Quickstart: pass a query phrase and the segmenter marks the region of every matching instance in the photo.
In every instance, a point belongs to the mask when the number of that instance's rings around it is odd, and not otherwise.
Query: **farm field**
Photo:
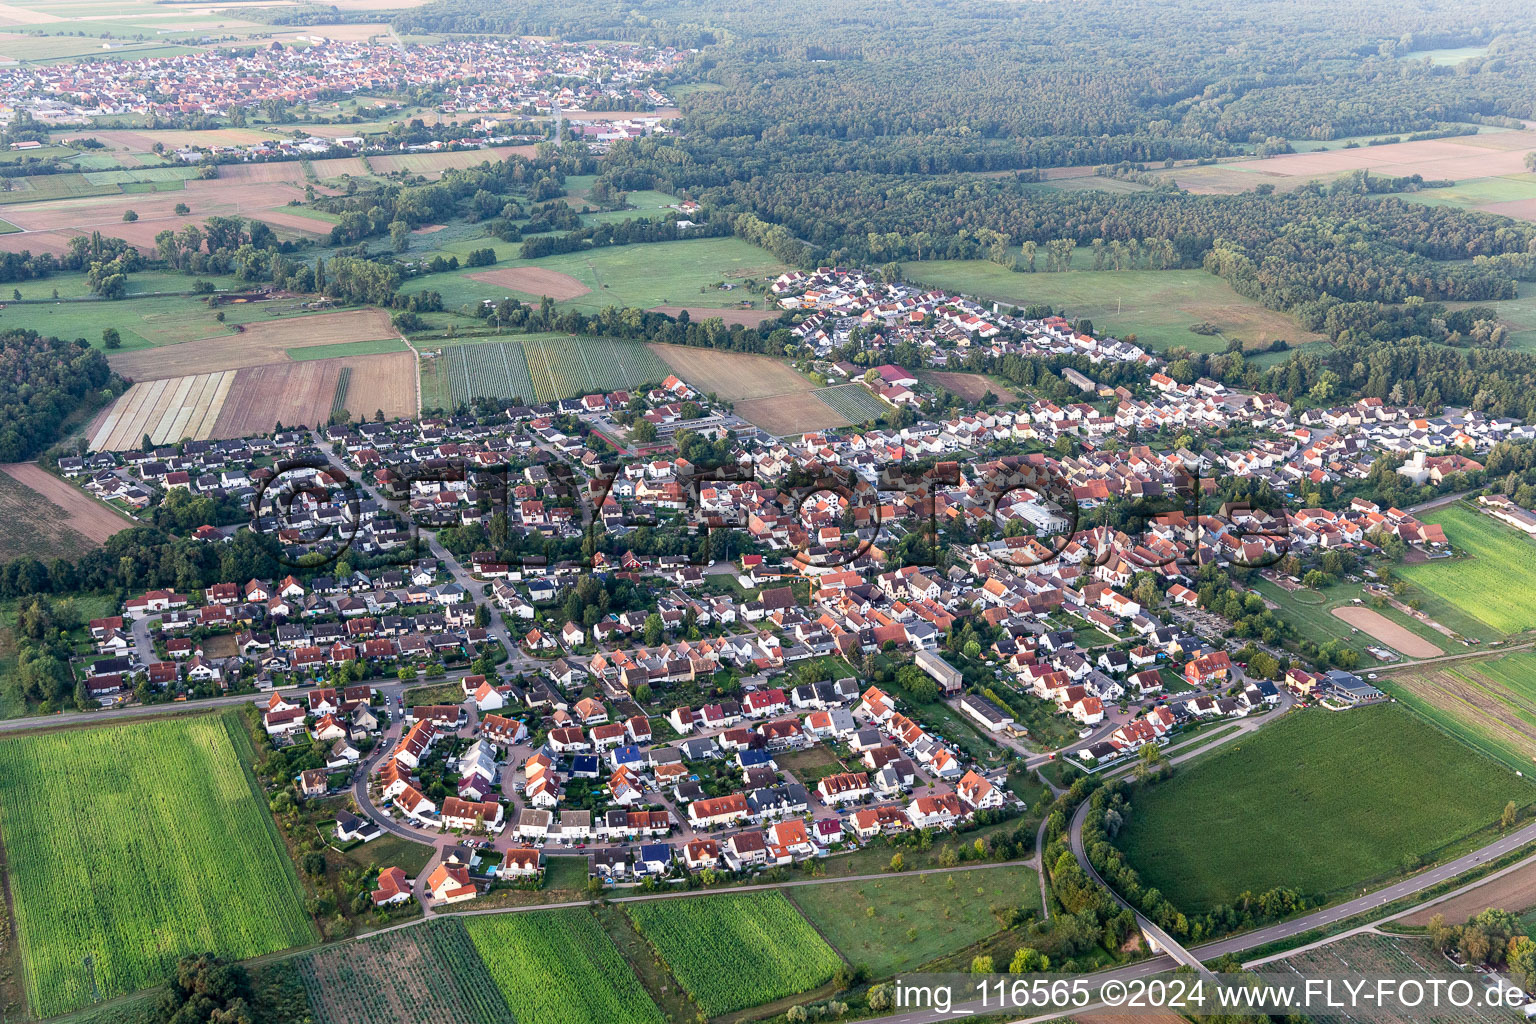
[[[1316,710],[1294,712],[1241,741],[1219,748],[1170,779],[1132,793],[1133,813],[1116,842],[1147,887],[1156,887],[1185,911],[1201,911],[1232,902],[1242,892],[1260,893],[1275,887],[1291,887],[1315,899],[1352,892],[1399,874],[1407,864],[1431,858],[1481,829],[1496,823],[1507,800],[1523,807],[1536,799],[1536,789],[1505,767],[1444,734],[1406,708],[1385,704],[1338,713]]]
[[[738,290],[725,291],[712,287],[716,283],[776,277],[785,267],[765,251],[742,240],[732,237],[699,239],[605,247],[551,256],[532,261],[515,261],[515,265],[488,272],[460,272],[433,276],[432,288],[441,292],[446,306],[453,309],[488,298],[499,299],[509,294],[534,302],[545,292],[498,286],[479,279],[479,274],[533,268],[562,275],[588,290],[558,302],[558,306],[592,313],[609,306],[644,308],[672,305],[709,308],[738,306],[743,294]],[[479,239],[474,247],[486,246],[487,240]]]
[[[1453,734],[1487,750],[1513,766],[1523,768],[1536,760],[1536,653],[1520,651],[1484,660],[1422,666],[1385,676],[1383,683],[1387,690]]]
[[[1229,337],[1241,338],[1249,349],[1263,348],[1275,339],[1284,339],[1294,346],[1322,340],[1322,336],[1305,331],[1291,318],[1238,295],[1222,280],[1201,270],[1133,270],[1123,271],[1076,269],[1063,273],[1019,273],[985,260],[947,260],[903,264],[903,274],[909,279],[988,300],[1024,305],[1044,302],[1074,318],[1090,318],[1097,329],[1122,336],[1133,333],[1142,346],[1162,351],[1178,345],[1198,352],[1224,351]],[[1191,332],[1189,327],[1205,322],[1215,325],[1222,333],[1208,336]]]
[[[156,348],[135,351],[119,350],[107,356],[114,370],[135,380],[188,375],[289,361],[289,349],[398,338],[384,310],[370,308],[333,312],[300,314],[249,321],[239,332],[224,334],[214,331],[195,339],[195,343],[163,344]],[[252,304],[251,311],[258,317],[267,314],[260,304]]]
[[[142,187],[164,189],[158,192],[125,192],[122,184],[93,184],[86,175],[55,174],[26,180],[32,189],[0,194],[0,201],[7,201],[6,218],[26,232],[74,231],[83,233],[98,229],[146,248],[152,247],[155,234],[168,227],[177,230],[188,224],[200,224],[210,215],[249,216],[258,212],[285,207],[290,200],[303,200],[304,194],[300,187],[285,183],[247,182],[196,179],[141,181]],[[6,249],[28,248],[27,234],[6,238]],[[138,214],[139,220],[126,224],[121,217],[128,208]],[[176,214],[173,208],[183,202],[191,209],[187,215]],[[45,185],[32,184],[45,178],[65,180]],[[41,187],[56,191],[45,195],[35,191]]]
[[[430,178],[438,177],[446,170],[477,166],[485,161],[495,162],[513,156],[534,157],[537,146],[530,144],[515,146],[501,146],[484,149],[429,153],[386,154],[367,157],[368,163],[376,174],[387,174],[395,172],[424,175]]]
[[[779,315],[778,311],[768,310],[736,309],[731,308],[717,309],[709,307],[659,306],[650,311],[664,313],[675,318],[686,311],[692,321],[699,321],[715,318],[721,319],[726,325],[737,324],[755,326],[765,321],[776,319]]]
[[[372,417],[379,410],[388,418],[416,415],[415,358],[408,352],[390,354],[267,364],[239,369],[211,437],[227,438],[271,431],[276,424],[317,426],[324,424],[338,407],[346,410],[352,419]]]
[[[1000,404],[1010,404],[1019,400],[1018,395],[994,379],[982,374],[963,372],[931,371],[914,371],[921,381],[934,387],[950,391],[968,402],[979,402],[989,390],[996,396]]]
[[[1536,218],[1536,175],[1525,173],[1458,181],[1454,186],[1400,194],[1403,199],[1428,205],[1448,205],[1497,213],[1525,220]]]
[[[514,1024],[504,999],[459,920],[433,920],[419,926],[381,934],[344,947],[327,949],[299,959],[298,968],[317,1024],[352,1024],[359,1021],[392,1021],[401,1024]]]
[[[112,511],[109,507],[34,463],[0,464],[0,471],[52,504],[50,515],[56,514],[71,528],[92,542],[99,544],[112,535],[136,524],[131,520]]]
[[[810,391],[763,398],[735,401],[732,411],[773,436],[782,436],[851,425],[849,420]]]
[[[1459,970],[1438,952],[1427,937],[1366,934],[1345,937],[1318,948],[1302,951],[1264,966],[1264,974],[1292,975],[1298,978],[1322,978],[1344,975],[1352,978],[1371,977],[1427,978],[1450,976],[1464,978],[1476,991],[1486,983],[1479,975]],[[1424,1009],[1407,1014],[1395,1005],[1356,1009],[1346,1015],[1309,1015],[1320,1024],[1344,1024],[1348,1022],[1398,1022],[1408,1019],[1424,1024],[1491,1024],[1523,1020],[1517,1009],[1481,1007],[1475,1003],[1464,1008]]]
[[[707,1016],[711,1017],[814,989],[832,977],[842,960],[779,891],[743,895],[727,895],[626,904],[625,912]]]
[[[1026,867],[1008,867],[943,875],[894,875],[874,880],[798,887],[788,890],[791,899],[819,931],[851,963],[865,966],[873,979],[915,969],[937,957],[963,949],[1002,929],[993,910],[1039,904],[1036,872]]]
[[[574,909],[474,916],[463,921],[467,931],[518,1024],[604,1024],[621,1021],[631,1024],[663,1024],[663,1017],[591,910]]]
[[[1435,914],[1442,914],[1448,923],[1460,924],[1488,908],[1504,909],[1517,914],[1536,906],[1536,863],[1524,865],[1497,878],[1491,879],[1461,895],[1426,906],[1398,920],[1404,925],[1426,926]]]
[[[304,914],[298,881],[264,803],[236,754],[224,719],[208,716],[31,735],[0,741],[0,816],[30,1008],[39,1018],[65,1012],[90,1002],[93,984],[108,998],[161,982],[180,954],[211,951],[239,960],[314,941],[314,931]],[[89,813],[59,814],[57,809],[79,803],[81,793],[90,793]],[[89,976],[80,961],[86,954],[93,959]]]
[[[1452,505],[1425,513],[1424,521],[1442,525],[1453,547],[1467,552],[1469,557],[1402,565],[1399,570],[1400,576],[1500,632],[1516,633],[1536,627],[1536,603],[1529,598],[1536,585],[1536,542],[1466,506]],[[1427,606],[1423,610],[1435,617],[1435,612]]]
[[[817,390],[812,393],[839,415],[855,423],[878,419],[894,411],[894,407],[889,405],[860,384],[847,384]]]
[[[519,398],[525,402],[546,401],[638,387],[647,383],[659,384],[671,371],[643,343],[611,339],[544,334],[503,342],[480,342],[444,347],[434,359],[437,378],[446,380],[448,403],[455,406],[476,397]]]
[[[46,562],[56,558],[69,558],[92,546],[91,542],[69,525],[67,516],[60,507],[14,477],[11,472],[12,466],[4,466],[0,476],[0,538],[0,561],[8,562],[25,556]]]
[[[185,438],[204,440],[210,438],[238,372],[229,370],[210,373],[136,383],[116,400],[89,443],[92,451],[116,451],[138,448],[147,435],[155,445],[171,443]]]
[[[369,341],[349,342],[286,349],[288,360],[297,361],[404,352],[408,351],[408,347],[399,337]]]
[[[813,384],[785,363],[766,356],[715,349],[653,344],[648,347],[678,376],[700,390],[726,401],[766,398],[797,392],[810,392]]]
[[[1236,163],[1228,166],[1250,172],[1305,179],[1328,179],[1363,167],[1377,174],[1396,176],[1420,174],[1426,179],[1462,180],[1524,173],[1524,154],[1536,149],[1536,132],[1508,131],[1412,142],[1284,155]]]

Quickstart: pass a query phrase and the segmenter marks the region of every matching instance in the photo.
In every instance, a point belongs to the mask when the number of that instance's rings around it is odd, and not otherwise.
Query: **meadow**
[[[1156,887],[1182,910],[1201,911],[1232,902],[1243,892],[1259,893],[1275,887],[1291,887],[1315,899],[1350,895],[1433,859],[1476,832],[1495,824],[1508,800],[1524,807],[1536,799],[1531,783],[1451,737],[1400,705],[1385,704],[1342,712],[1311,710],[1293,713],[1242,740],[1226,744],[1170,778],[1131,793],[1132,815],[1116,841],[1147,887]]]
[[[1536,589],[1536,542],[1464,505],[1451,505],[1424,514],[1424,521],[1442,525],[1452,546],[1467,553],[1466,557],[1401,565],[1399,576],[1502,633],[1516,633],[1536,627],[1536,603],[1529,597]],[[1426,605],[1424,611],[1434,617],[1436,612]]]
[[[556,303],[560,307],[596,313],[609,306],[648,308],[669,304],[716,307],[734,306],[747,296],[739,290],[722,290],[712,286],[719,282],[772,279],[786,268],[765,251],[741,239],[729,237],[604,247],[527,261],[515,260],[497,263],[497,269],[531,267],[567,275],[588,289],[588,293]],[[429,286],[442,294],[446,307],[455,308],[485,299],[500,299],[510,293],[506,288],[472,279],[469,271],[431,276]],[[523,300],[537,302],[539,295],[512,293]],[[489,240],[480,239],[478,247],[484,247]]]
[[[1006,867],[941,875],[896,875],[872,880],[798,887],[785,891],[822,935],[851,963],[867,967],[871,978],[881,978],[917,968],[933,959],[969,947],[1003,928],[995,913],[1004,908],[1039,907],[1039,888],[1035,871],[1026,867]]]
[[[984,260],[946,260],[904,264],[903,272],[907,279],[988,300],[1022,305],[1044,303],[1075,318],[1090,318],[1096,330],[1122,336],[1132,333],[1143,347],[1162,351],[1178,345],[1199,352],[1225,351],[1228,338],[1240,338],[1248,348],[1263,348],[1276,339],[1284,339],[1294,346],[1322,339],[1302,329],[1293,319],[1236,294],[1223,280],[1201,270],[1133,270],[1121,271],[1084,269],[1088,250],[1080,248],[1074,255],[1074,269],[1063,273],[1020,273]],[[1197,334],[1188,328],[1208,321],[1221,330],[1217,335]]]
[[[459,920],[432,920],[418,926],[377,935],[346,946],[329,948],[300,958],[297,966],[317,1024],[352,1024],[359,1021],[432,1021],[436,1024],[514,1024],[510,1010]]]
[[[93,989],[108,999],[162,982],[180,955],[210,951],[239,960],[313,942],[316,934],[303,909],[301,889],[270,815],[234,749],[225,719],[200,717],[29,735],[0,741],[0,834],[4,838],[30,1009],[38,1018],[67,1012],[93,1000]]]
[[[621,1020],[629,1024],[664,1024],[662,1015],[591,911],[582,909],[474,916],[464,920],[465,928],[518,1024],[607,1024]]]
[[[705,1014],[712,1017],[813,989],[830,979],[842,960],[780,891],[742,895],[727,895],[626,904],[626,913]]]

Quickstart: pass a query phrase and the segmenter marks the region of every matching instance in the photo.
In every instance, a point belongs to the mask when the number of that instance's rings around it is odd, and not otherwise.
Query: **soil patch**
[[[1375,611],[1361,606],[1341,606],[1331,610],[1334,616],[1410,658],[1425,658],[1438,656],[1444,652],[1440,648]]]
[[[534,296],[547,296],[557,302],[575,298],[590,292],[590,288],[576,279],[566,274],[542,268],[530,267],[516,267],[474,273],[466,275],[469,279],[502,287]]]

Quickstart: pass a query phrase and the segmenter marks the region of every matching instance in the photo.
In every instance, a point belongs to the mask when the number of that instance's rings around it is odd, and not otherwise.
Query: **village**
[[[109,58],[45,66],[0,67],[0,103],[49,125],[85,124],[102,115],[150,115],[172,118],[257,110],[265,105],[289,106],[330,101],[339,96],[393,95],[417,89],[444,93],[440,114],[489,113],[527,116],[594,109],[644,111],[669,105],[665,96],[644,82],[686,58],[685,52],[621,44],[581,45],[531,39],[480,39],[411,46],[334,40],[315,33],[291,42],[228,50],[199,51],[171,57]]]

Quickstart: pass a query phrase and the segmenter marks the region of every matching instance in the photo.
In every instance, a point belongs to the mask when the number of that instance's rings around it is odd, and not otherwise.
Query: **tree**
[[[408,222],[401,220],[395,220],[389,224],[389,234],[392,247],[395,252],[405,252],[409,245],[410,227]]]
[[[900,872],[904,870],[904,859],[902,853],[898,851],[892,857],[889,864],[889,870],[893,872]]]
[[[646,617],[643,629],[646,646],[657,646],[662,640],[664,633],[664,622],[659,614],[653,612]]]
[[[1037,950],[1027,947],[1020,947],[1015,953],[1009,967],[1009,973],[1036,973],[1043,972],[1049,969],[1049,959]]]
[[[133,222],[137,221],[138,217],[137,213],[133,210],[129,209],[124,211],[122,218],[122,222]]]
[[[116,327],[108,327],[103,330],[102,335],[103,344],[106,349],[112,350],[119,349],[122,343],[120,333]]]
[[[993,957],[989,955],[977,955],[972,958],[970,973],[975,974],[990,974],[994,972],[994,964]]]
[[[1506,830],[1513,826],[1518,819],[1518,809],[1514,800],[1508,801],[1503,810],[1500,821],[1501,828]]]
[[[174,213],[179,216],[187,216],[190,212],[190,208],[186,203],[180,202],[175,205],[174,209]]]

